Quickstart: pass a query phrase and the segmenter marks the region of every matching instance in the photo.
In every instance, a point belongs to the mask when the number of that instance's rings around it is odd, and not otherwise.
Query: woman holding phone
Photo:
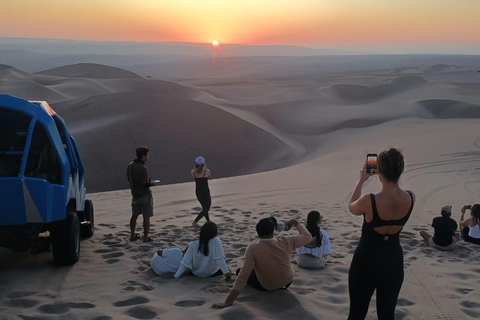
[[[466,242],[470,242],[476,244],[480,244],[480,204],[476,204],[472,206],[468,205],[463,206],[461,210],[460,225],[460,230],[463,238]],[[464,215],[466,210],[471,210],[471,216],[464,220]]]
[[[402,285],[404,276],[403,263],[403,251],[399,241],[399,236],[412,211],[416,196],[410,191],[403,190],[399,185],[398,181],[404,169],[404,158],[401,151],[396,148],[389,148],[379,154],[377,164],[378,170],[374,169],[368,174],[366,162],[360,172],[360,178],[349,201],[349,211],[355,215],[363,215],[362,234],[353,257],[349,273],[349,285],[350,307],[349,320],[358,319],[364,319],[367,313],[371,297],[376,289],[377,295],[377,313],[379,319],[393,319],[398,296]],[[377,194],[361,194],[363,185],[373,174],[378,174],[383,189]]]
[[[202,211],[198,215],[192,223],[193,226],[197,226],[199,221],[203,216],[207,221],[210,221],[208,213],[210,209],[211,205],[211,199],[210,192],[208,184],[208,180],[211,176],[210,168],[208,170],[205,160],[202,156],[196,158],[195,162],[191,175],[195,182],[196,187],[195,190],[196,196],[202,207]]]

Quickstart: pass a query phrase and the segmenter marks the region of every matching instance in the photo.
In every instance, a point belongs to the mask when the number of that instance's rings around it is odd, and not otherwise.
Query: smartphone
[[[277,232],[286,231],[288,231],[290,228],[290,226],[285,223],[278,223],[275,229],[276,229]]]
[[[370,174],[371,173],[372,173],[374,172],[372,171],[377,169],[377,154],[375,153],[369,153],[368,155],[367,153],[366,166],[366,172]]]

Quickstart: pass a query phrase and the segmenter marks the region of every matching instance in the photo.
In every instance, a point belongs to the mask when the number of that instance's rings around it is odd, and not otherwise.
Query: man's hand
[[[287,221],[286,224],[291,227],[294,226],[295,228],[298,224],[298,223],[296,219],[291,219]]]

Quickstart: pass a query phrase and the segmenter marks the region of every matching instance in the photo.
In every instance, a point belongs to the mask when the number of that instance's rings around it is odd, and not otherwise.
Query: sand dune
[[[117,68],[103,65],[99,64],[87,63],[77,63],[79,64],[70,65],[47,70],[42,71],[37,73],[40,74],[57,76],[68,77],[89,78],[112,79],[122,78],[139,79],[143,78],[132,72]]]
[[[348,85],[348,84],[335,85],[330,88],[336,97],[347,103],[360,104],[364,104],[367,102],[373,102],[405,91],[411,89],[416,89],[427,83],[427,81],[421,77],[415,76],[403,76],[388,81],[388,83],[377,86]]]
[[[438,118],[469,118],[467,119],[476,118],[480,118],[480,104],[473,104],[466,102],[456,100],[438,99],[431,99],[427,100],[422,100],[417,103],[430,112],[434,116]]]
[[[195,158],[201,154],[205,157],[215,177],[230,176],[262,171],[275,168],[284,160],[289,159],[291,152],[280,140],[253,125],[214,107],[197,102],[161,93],[123,92],[102,95],[82,101],[77,100],[53,105],[56,111],[63,115],[77,141],[86,165],[90,170],[85,174],[90,191],[102,190],[123,189],[128,187],[125,175],[126,166],[135,156],[135,147],[141,145],[148,145],[151,149],[151,160],[148,165],[152,178],[161,179],[163,184],[168,184],[190,180],[189,174]]]

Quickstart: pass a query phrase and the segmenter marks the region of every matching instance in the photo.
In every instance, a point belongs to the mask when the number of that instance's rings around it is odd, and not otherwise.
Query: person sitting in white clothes
[[[331,254],[331,247],[329,237],[327,233],[319,227],[322,217],[318,211],[311,211],[307,217],[307,224],[306,229],[310,232],[312,239],[308,244],[297,249],[297,266],[308,269],[317,269],[325,266],[325,259],[328,254]]]
[[[150,260],[150,264],[154,272],[158,275],[163,275],[169,273],[173,273],[177,271],[180,265],[180,262],[183,256],[182,251],[178,248],[174,248],[170,249],[163,249],[158,250]]]
[[[224,251],[220,240],[217,236],[217,226],[214,222],[208,221],[201,227],[199,239],[191,242],[188,247],[177,271],[174,276],[174,278],[180,278],[185,272],[190,271],[196,276],[203,277],[217,276],[223,274],[228,281],[232,280],[229,270],[226,263]]]

